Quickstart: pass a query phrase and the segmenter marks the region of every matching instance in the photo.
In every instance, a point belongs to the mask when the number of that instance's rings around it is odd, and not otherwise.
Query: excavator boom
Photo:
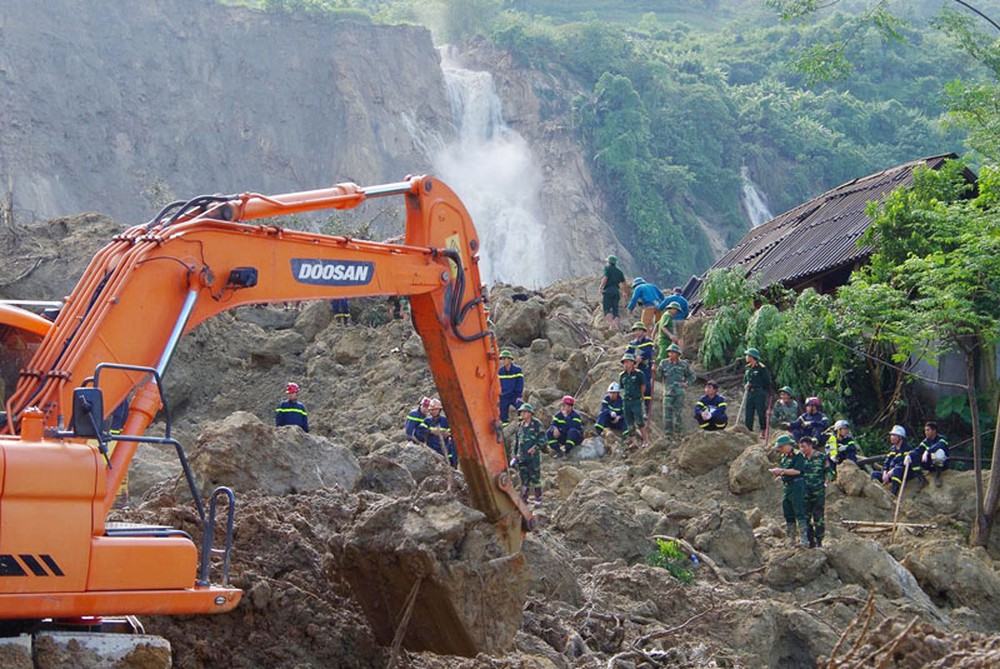
[[[6,404],[7,423],[0,428],[0,449],[3,487],[0,496],[0,561],[8,557],[29,579],[0,578],[0,618],[138,613],[137,602],[156,600],[156,613],[205,612],[205,605],[185,603],[184,593],[194,593],[194,544],[182,537],[117,537],[104,521],[145,430],[162,407],[157,379],[164,373],[181,336],[219,312],[249,304],[382,295],[409,295],[414,324],[426,347],[429,364],[446,410],[472,501],[495,527],[504,551],[518,554],[524,531],[534,520],[511,486],[499,429],[496,342],[489,331],[478,266],[478,237],[467,212],[452,190],[432,177],[413,177],[402,182],[366,188],[346,183],[325,189],[275,196],[249,195],[204,197],[169,207],[150,223],[130,228],[97,253],[47,333]],[[400,196],[406,201],[406,233],[402,244],[388,244],[288,230],[273,223],[273,217],[309,211],[353,208],[370,198]],[[106,466],[97,448],[67,431],[80,407],[76,389],[99,382],[105,420],[121,402],[130,399],[130,410],[121,437]],[[218,611],[234,607],[239,595],[228,589],[219,598]],[[164,563],[163,555],[174,564],[170,574],[154,580],[148,573]],[[23,556],[31,558],[49,578],[41,578]]]

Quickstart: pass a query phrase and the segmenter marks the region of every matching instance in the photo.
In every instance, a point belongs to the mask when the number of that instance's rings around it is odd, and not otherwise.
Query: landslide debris
[[[184,340],[165,377],[179,435],[204,486],[231,482],[239,494],[231,579],[246,594],[232,615],[147,620],[146,630],[170,639],[177,667],[422,667],[821,667],[833,653],[841,666],[936,667],[989,667],[997,664],[1000,579],[994,552],[967,548],[963,531],[972,522],[972,473],[947,472],[943,487],[907,488],[899,517],[926,528],[872,533],[850,532],[840,520],[893,521],[893,500],[851,463],[844,463],[827,492],[827,540],[819,551],[786,547],[778,484],[765,472],[774,454],[740,426],[715,434],[696,433],[690,417],[680,445],[663,439],[655,404],[652,447],[626,454],[613,435],[586,450],[595,458],[543,459],[544,506],[538,509],[539,528],[524,541],[524,580],[516,569],[493,577],[476,566],[502,559],[469,505],[462,478],[426,449],[404,445],[401,420],[420,396],[436,394],[419,341],[406,321],[344,327],[332,324],[326,302],[295,308],[243,308],[204,324]],[[589,428],[628,337],[602,328],[595,279],[561,283],[537,292],[499,285],[492,292],[492,317],[501,346],[511,349],[526,375],[527,398],[546,422],[563,394],[574,394]],[[373,629],[350,585],[353,578],[390,579],[422,569],[472,602],[464,613],[485,629],[527,587],[519,627],[498,625],[491,653],[469,658],[392,649],[390,640]],[[118,517],[177,526],[198,537],[200,530],[172,452],[143,445],[130,474],[130,502]],[[314,431],[309,435],[270,425],[287,380],[299,381]],[[687,586],[646,559],[657,548],[653,537],[675,538],[694,580]],[[712,372],[733,404],[739,403],[738,369]],[[34,278],[2,287],[3,297],[52,298],[21,292],[47,283]],[[700,328],[696,321],[685,326],[686,356],[694,359]],[[350,554],[352,544],[385,556],[371,565]],[[428,567],[423,556],[455,559],[455,569]],[[353,310],[381,314],[384,303],[356,301]]]

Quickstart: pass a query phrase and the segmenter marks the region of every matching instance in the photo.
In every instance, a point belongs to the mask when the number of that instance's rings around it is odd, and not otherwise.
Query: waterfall
[[[459,195],[469,212],[480,236],[481,272],[485,283],[505,282],[538,289],[549,282],[545,254],[545,226],[541,219],[539,200],[541,174],[524,137],[506,126],[491,74],[461,68],[452,60],[446,46],[442,51],[442,68],[454,119],[458,133],[454,141],[432,153],[431,158],[436,173]]]
[[[765,198],[756,185],[750,178],[747,166],[743,165],[740,169],[742,182],[741,197],[741,204],[750,222],[750,227],[754,228],[775,217],[768,208]]]

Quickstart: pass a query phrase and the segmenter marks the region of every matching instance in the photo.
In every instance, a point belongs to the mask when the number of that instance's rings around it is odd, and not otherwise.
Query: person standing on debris
[[[656,361],[657,366],[667,356],[667,352],[671,345],[681,346],[678,330],[677,321],[681,312],[681,305],[673,301],[668,297],[663,310],[664,312],[658,323],[657,334],[658,355]]]
[[[513,364],[513,354],[508,350],[503,350],[499,356],[501,365],[499,370],[500,392],[499,408],[502,425],[507,425],[511,405],[516,409],[521,405],[524,389],[524,375],[521,368]]]
[[[659,316],[656,306],[664,300],[664,296],[661,290],[653,284],[649,283],[642,277],[636,277],[632,282],[633,293],[626,309],[630,314],[637,305],[642,307],[641,320],[648,332],[657,321]]]
[[[783,430],[790,431],[790,423],[798,418],[800,414],[800,407],[798,402],[793,397],[794,391],[788,386],[784,386],[778,390],[779,399],[772,408],[770,420],[770,425],[775,428]]]
[[[628,425],[625,420],[624,413],[624,401],[621,394],[621,386],[616,381],[609,385],[607,392],[602,401],[602,406],[594,426],[598,436],[602,436],[605,429],[616,430],[623,433],[627,431]]]
[[[602,296],[602,306],[607,324],[616,330],[620,329],[620,319],[619,308],[621,297],[622,287],[625,282],[625,276],[617,264],[617,258],[613,255],[609,255],[606,260],[607,264],[604,268],[603,275],[599,288]]]
[[[924,431],[925,438],[920,445],[923,451],[921,458],[923,466],[934,473],[934,480],[936,488],[941,486],[941,473],[948,468],[948,460],[949,444],[945,437],[939,434],[937,422],[929,421],[925,423]]]
[[[544,447],[546,440],[544,427],[540,421],[534,417],[534,409],[530,403],[522,403],[518,410],[520,418],[514,436],[514,456],[510,463],[510,467],[518,469],[521,485],[521,497],[524,502],[528,503],[529,488],[534,487],[534,506],[542,506],[541,467],[541,452]]]
[[[427,397],[423,397],[417,407],[407,415],[404,427],[404,431],[407,438],[414,443],[426,444],[428,432],[426,421],[428,415],[428,411],[431,399]]]
[[[575,399],[568,395],[562,398],[560,409],[553,417],[546,435],[548,442],[548,446],[556,457],[562,457],[569,454],[582,440],[583,435],[582,418],[574,409]]]
[[[654,343],[648,336],[648,327],[642,322],[637,322],[631,327],[634,337],[627,345],[626,352],[634,354],[638,369],[643,373],[645,378],[644,411],[645,417],[649,419],[652,399],[654,364]]]
[[[772,386],[772,381],[769,369],[761,361],[759,351],[755,348],[749,348],[745,351],[746,367],[744,374],[744,390],[746,394],[745,425],[752,433],[754,429],[754,418],[756,415],[761,438],[765,438],[767,406]]]
[[[619,384],[622,389],[624,402],[625,420],[628,427],[624,435],[632,437],[632,447],[643,446],[647,445],[647,434],[643,412],[643,399],[646,393],[645,380],[643,373],[636,368],[636,356],[631,353],[625,353],[622,358],[622,362],[624,369],[619,378]],[[635,438],[636,432],[641,441],[636,443]]]
[[[827,454],[834,474],[838,465],[846,460],[857,462],[858,454],[858,445],[851,433],[849,421],[839,420],[833,425],[833,431],[827,442]]]
[[[426,445],[443,456],[453,468],[457,468],[458,464],[457,450],[448,425],[447,419],[442,412],[443,406],[439,399],[431,399],[428,409],[429,414],[425,420],[427,431]]]
[[[821,410],[821,403],[819,397],[808,397],[805,402],[805,411],[800,417],[790,423],[789,427],[795,438],[799,439],[803,436],[812,436],[818,443],[829,425],[829,419]]]
[[[905,428],[895,424],[889,433],[890,450],[886,455],[881,472],[871,472],[872,479],[890,487],[892,494],[897,495],[904,479],[918,478],[922,489],[926,481],[919,466],[923,450],[922,448],[914,449],[908,441]]]
[[[803,473],[805,485],[805,494],[804,499],[808,544],[809,548],[820,548],[825,534],[825,493],[829,460],[823,452],[817,448],[813,437],[805,436],[799,440],[799,446],[805,461],[805,468]]]
[[[346,326],[350,324],[350,315],[349,302],[348,298],[337,298],[331,300],[331,306],[334,322],[340,326]]]
[[[769,470],[772,475],[783,482],[782,509],[786,524],[786,535],[789,546],[795,546],[797,541],[801,547],[808,547],[809,543],[805,504],[805,481],[803,473],[806,467],[805,457],[795,446],[795,440],[790,436],[781,434],[776,441],[775,446],[781,454],[779,466]]]
[[[664,430],[666,434],[679,440],[683,432],[684,397],[687,386],[695,382],[698,378],[689,363],[681,358],[681,348],[674,343],[667,346],[667,359],[658,364],[658,373],[663,383],[662,411]]]
[[[287,425],[294,425],[299,427],[305,432],[309,433],[308,416],[305,406],[298,400],[298,396],[300,388],[298,384],[294,382],[287,382],[286,387],[287,399],[279,404],[275,413],[275,425],[279,427]]]
[[[707,431],[714,431],[721,430],[727,427],[728,423],[726,399],[718,392],[719,384],[713,380],[708,380],[705,386],[705,393],[695,405],[694,416],[701,429]]]

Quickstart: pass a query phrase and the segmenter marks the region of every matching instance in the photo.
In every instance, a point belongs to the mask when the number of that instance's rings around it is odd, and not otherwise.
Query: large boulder
[[[815,667],[821,655],[828,654],[837,640],[837,635],[830,627],[798,607],[771,600],[763,599],[745,603],[735,611],[734,623],[726,629],[717,630],[728,642],[731,647],[738,648],[748,656],[747,666],[772,667]]]
[[[857,466],[853,461],[846,460],[837,467],[836,486],[849,497],[862,497],[869,501],[876,507],[883,510],[893,508],[892,498],[880,484],[872,480],[869,474]]]
[[[275,494],[284,494],[337,486],[345,490],[352,490],[361,477],[361,469],[355,456],[346,448],[292,426],[277,428],[264,424],[255,415],[245,412],[235,412],[223,420],[207,424],[198,439],[190,459],[197,478],[209,490],[221,484],[240,490],[255,489]]]
[[[582,590],[578,582],[575,568],[564,553],[545,531],[526,534],[522,549],[530,568],[531,578],[531,592],[546,599],[553,598],[578,606],[582,598]]]
[[[648,548],[648,542],[641,526],[636,519],[634,506],[613,491],[601,485],[592,476],[577,485],[568,499],[559,508],[553,519],[557,529],[564,533],[566,540],[581,547],[600,547],[600,556],[609,560],[620,558],[630,562],[640,559]]]
[[[977,611],[986,624],[989,631],[996,630],[1000,625],[1000,576],[994,570],[986,553],[980,550],[973,550],[949,540],[936,540],[920,543],[906,555],[902,563],[915,577],[922,587],[938,601],[943,601],[953,608],[968,607]]]
[[[540,298],[532,298],[525,301],[513,301],[504,303],[495,316],[495,330],[499,341],[521,347],[530,347],[533,341],[545,336],[545,313],[544,304]]]
[[[760,561],[756,539],[744,513],[734,508],[727,507],[719,510],[709,512],[688,521],[684,529],[685,537],[690,538],[695,547],[707,553],[714,559],[727,566],[739,568],[755,567]]]
[[[785,548],[772,552],[768,557],[767,566],[764,573],[765,582],[773,588],[781,590],[794,588],[812,583],[822,575],[826,568],[828,562],[826,554],[821,550],[802,550],[794,548]]]
[[[736,459],[752,441],[745,436],[741,436],[722,431],[699,431],[685,438],[677,452],[678,464],[682,469],[696,476],[705,473],[719,466],[727,465]]]
[[[760,444],[753,444],[744,450],[729,466],[729,488],[732,493],[738,495],[763,488],[773,482],[773,477],[768,471],[771,466],[766,448]]]

